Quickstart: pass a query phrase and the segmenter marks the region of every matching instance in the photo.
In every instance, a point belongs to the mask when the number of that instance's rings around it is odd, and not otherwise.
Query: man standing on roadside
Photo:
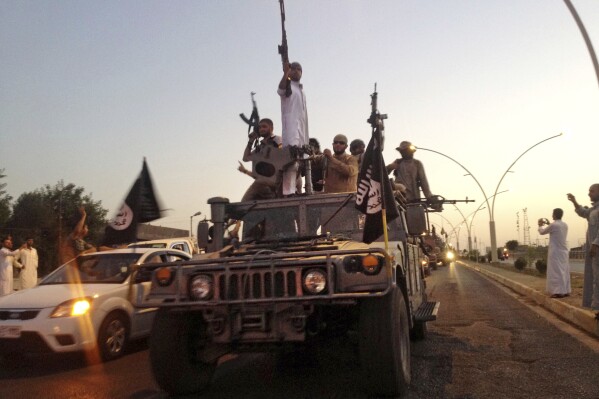
[[[569,252],[566,242],[568,228],[567,224],[562,221],[563,210],[559,208],[555,208],[552,213],[553,223],[547,223],[547,219],[538,219],[538,231],[540,235],[550,234],[547,263],[547,269],[546,290],[551,298],[561,298],[569,295],[571,291],[570,279]]]
[[[2,247],[0,250],[0,296],[11,294],[13,291],[13,258],[19,254],[19,250],[12,251],[13,244],[12,239],[7,236],[2,239]],[[24,244],[22,248],[24,248]]]
[[[573,195],[569,193],[567,195],[568,200],[572,202],[578,215],[588,220],[588,227],[586,237],[586,246],[584,278],[582,306],[587,307],[591,307],[596,313],[596,318],[599,318],[599,184],[597,183],[590,186],[588,195],[592,203],[592,207],[581,206]]]
[[[282,139],[282,143],[283,147],[291,147],[302,148],[309,145],[308,119],[307,115],[306,98],[303,90],[303,86],[300,82],[302,75],[302,66],[297,62],[285,65],[285,71],[278,87],[278,93],[281,99]],[[283,182],[282,193],[284,197],[296,194],[296,181],[298,170],[297,162],[283,171]],[[306,176],[306,180],[311,179],[310,176]],[[288,85],[291,90],[286,90]]]
[[[33,247],[34,241],[32,237],[27,237],[25,247],[21,249],[19,255],[15,257],[15,265],[22,270],[20,270],[20,288],[23,289],[34,287],[37,285],[38,254],[36,248]]]

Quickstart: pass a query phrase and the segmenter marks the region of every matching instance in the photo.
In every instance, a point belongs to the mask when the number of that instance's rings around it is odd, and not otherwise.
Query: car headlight
[[[447,252],[446,257],[446,259],[451,261],[452,260],[453,260],[455,256],[453,252]]]
[[[194,277],[191,281],[190,286],[190,294],[193,299],[198,300],[203,300],[208,299],[212,296],[213,288],[213,280],[211,276],[205,275],[199,275]]]
[[[52,313],[50,317],[54,318],[80,316],[86,314],[90,310],[92,302],[91,298],[77,298],[64,302],[56,307]]]
[[[317,294],[321,293],[325,290],[327,282],[326,281],[326,274],[322,270],[316,269],[311,269],[306,272],[303,277],[303,285],[307,292],[311,294]]]

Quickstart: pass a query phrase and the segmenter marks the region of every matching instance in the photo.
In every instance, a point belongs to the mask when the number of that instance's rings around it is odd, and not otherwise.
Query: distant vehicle
[[[136,266],[143,265],[152,270],[152,265],[161,266],[166,263],[188,260],[192,257],[181,250],[133,248],[92,253],[79,256],[61,266],[42,280],[38,286],[11,294],[0,298],[0,354],[31,352],[65,352],[98,350],[103,361],[111,360],[121,356],[130,340],[147,336],[150,332],[156,309],[136,309],[129,300],[149,292],[151,273],[141,274],[135,272]],[[131,278],[136,279],[129,284]]]
[[[129,248],[159,248],[174,249],[182,251],[187,253],[191,255],[198,253],[197,245],[190,238],[186,237],[184,238],[169,238],[153,240],[144,241],[133,243],[128,245]]]
[[[421,262],[421,265],[424,276],[429,276],[431,273],[431,268],[429,265],[429,259],[427,255],[423,255]]]
[[[448,249],[444,251],[442,257],[443,258],[442,261],[443,265],[446,266],[450,265],[450,263],[454,261],[456,257],[454,252],[452,250]]]

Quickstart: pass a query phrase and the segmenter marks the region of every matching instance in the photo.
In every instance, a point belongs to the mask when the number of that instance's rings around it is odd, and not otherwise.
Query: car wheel
[[[122,356],[126,348],[129,336],[129,323],[126,317],[118,313],[110,313],[104,320],[101,325],[98,335],[98,347],[102,361],[110,361]]]
[[[405,299],[399,287],[395,287],[386,296],[378,298],[369,298],[362,301],[360,305],[359,338],[360,359],[363,373],[366,377],[366,384],[371,393],[377,396],[399,396],[405,392],[410,383],[411,377],[409,321]]]
[[[156,313],[149,341],[149,349],[150,361],[155,381],[165,391],[174,396],[191,394],[200,392],[208,387],[216,368],[216,360],[209,361],[203,360],[201,354],[211,345],[207,332],[207,326],[200,314],[196,314],[180,312],[174,312],[167,309],[161,309]]]

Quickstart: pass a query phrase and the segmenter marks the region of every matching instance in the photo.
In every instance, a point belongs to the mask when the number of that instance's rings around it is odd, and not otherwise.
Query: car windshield
[[[243,215],[243,241],[291,240],[296,238],[313,237],[328,233],[332,235],[360,239],[362,235],[364,216],[355,207],[355,203],[345,196],[335,198],[324,203],[314,201],[305,204],[305,213],[300,211],[300,206],[294,205],[263,208],[259,206],[253,207]]]
[[[77,283],[86,284],[119,284],[124,282],[130,274],[132,264],[136,263],[142,254],[138,253],[104,254],[97,254],[79,256],[59,268],[40,283],[40,285],[61,284],[73,284]]]
[[[147,243],[143,244],[130,244],[129,247],[134,248],[166,248],[166,243]]]

